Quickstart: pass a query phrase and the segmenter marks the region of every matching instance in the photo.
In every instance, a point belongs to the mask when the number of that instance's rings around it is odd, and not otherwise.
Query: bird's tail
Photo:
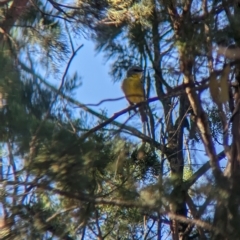
[[[141,121],[143,122],[147,122],[147,119],[146,108],[145,104],[141,104],[139,107],[139,111],[141,116]]]

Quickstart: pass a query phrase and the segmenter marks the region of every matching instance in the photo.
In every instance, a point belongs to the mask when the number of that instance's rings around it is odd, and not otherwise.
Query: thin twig
[[[39,125],[39,126],[35,132],[34,136],[31,142],[30,148],[34,149],[34,146],[37,139],[38,134],[40,131],[43,125],[46,121],[52,109],[52,108],[61,92],[62,89],[64,85],[66,76],[73,59],[75,59],[74,58],[79,50],[83,47],[83,44],[82,44],[73,52],[68,62],[61,80],[61,83],[59,87],[56,92],[55,97],[53,99],[51,104],[50,105],[44,118]],[[33,73],[33,66],[31,66],[31,70]],[[29,60],[31,60],[30,56],[29,55]],[[32,151],[32,155],[34,152],[35,151]]]

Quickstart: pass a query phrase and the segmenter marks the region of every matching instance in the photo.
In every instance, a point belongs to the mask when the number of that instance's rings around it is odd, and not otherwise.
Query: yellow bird
[[[145,100],[145,95],[143,86],[142,81],[142,76],[143,70],[141,67],[137,66],[133,66],[127,71],[127,75],[122,84],[122,89],[125,95],[125,96],[131,105],[146,101]],[[147,120],[147,116],[146,116],[144,104],[143,104],[139,106],[139,110],[141,117],[142,122],[146,122]]]

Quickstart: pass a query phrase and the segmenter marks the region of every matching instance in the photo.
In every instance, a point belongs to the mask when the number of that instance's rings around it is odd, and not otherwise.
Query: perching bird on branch
[[[143,84],[142,80],[142,76],[143,70],[141,67],[137,66],[133,66],[127,71],[127,75],[122,84],[122,89],[128,101],[131,105],[140,103],[145,101],[145,96]],[[141,117],[142,122],[146,122],[147,121],[147,117],[145,109],[145,105],[144,103],[139,106],[139,110]]]

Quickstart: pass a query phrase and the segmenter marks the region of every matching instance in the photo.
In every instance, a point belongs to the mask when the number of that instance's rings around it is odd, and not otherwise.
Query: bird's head
[[[127,77],[129,77],[135,74],[142,75],[143,69],[141,67],[137,66],[133,66],[129,68],[127,72]]]

